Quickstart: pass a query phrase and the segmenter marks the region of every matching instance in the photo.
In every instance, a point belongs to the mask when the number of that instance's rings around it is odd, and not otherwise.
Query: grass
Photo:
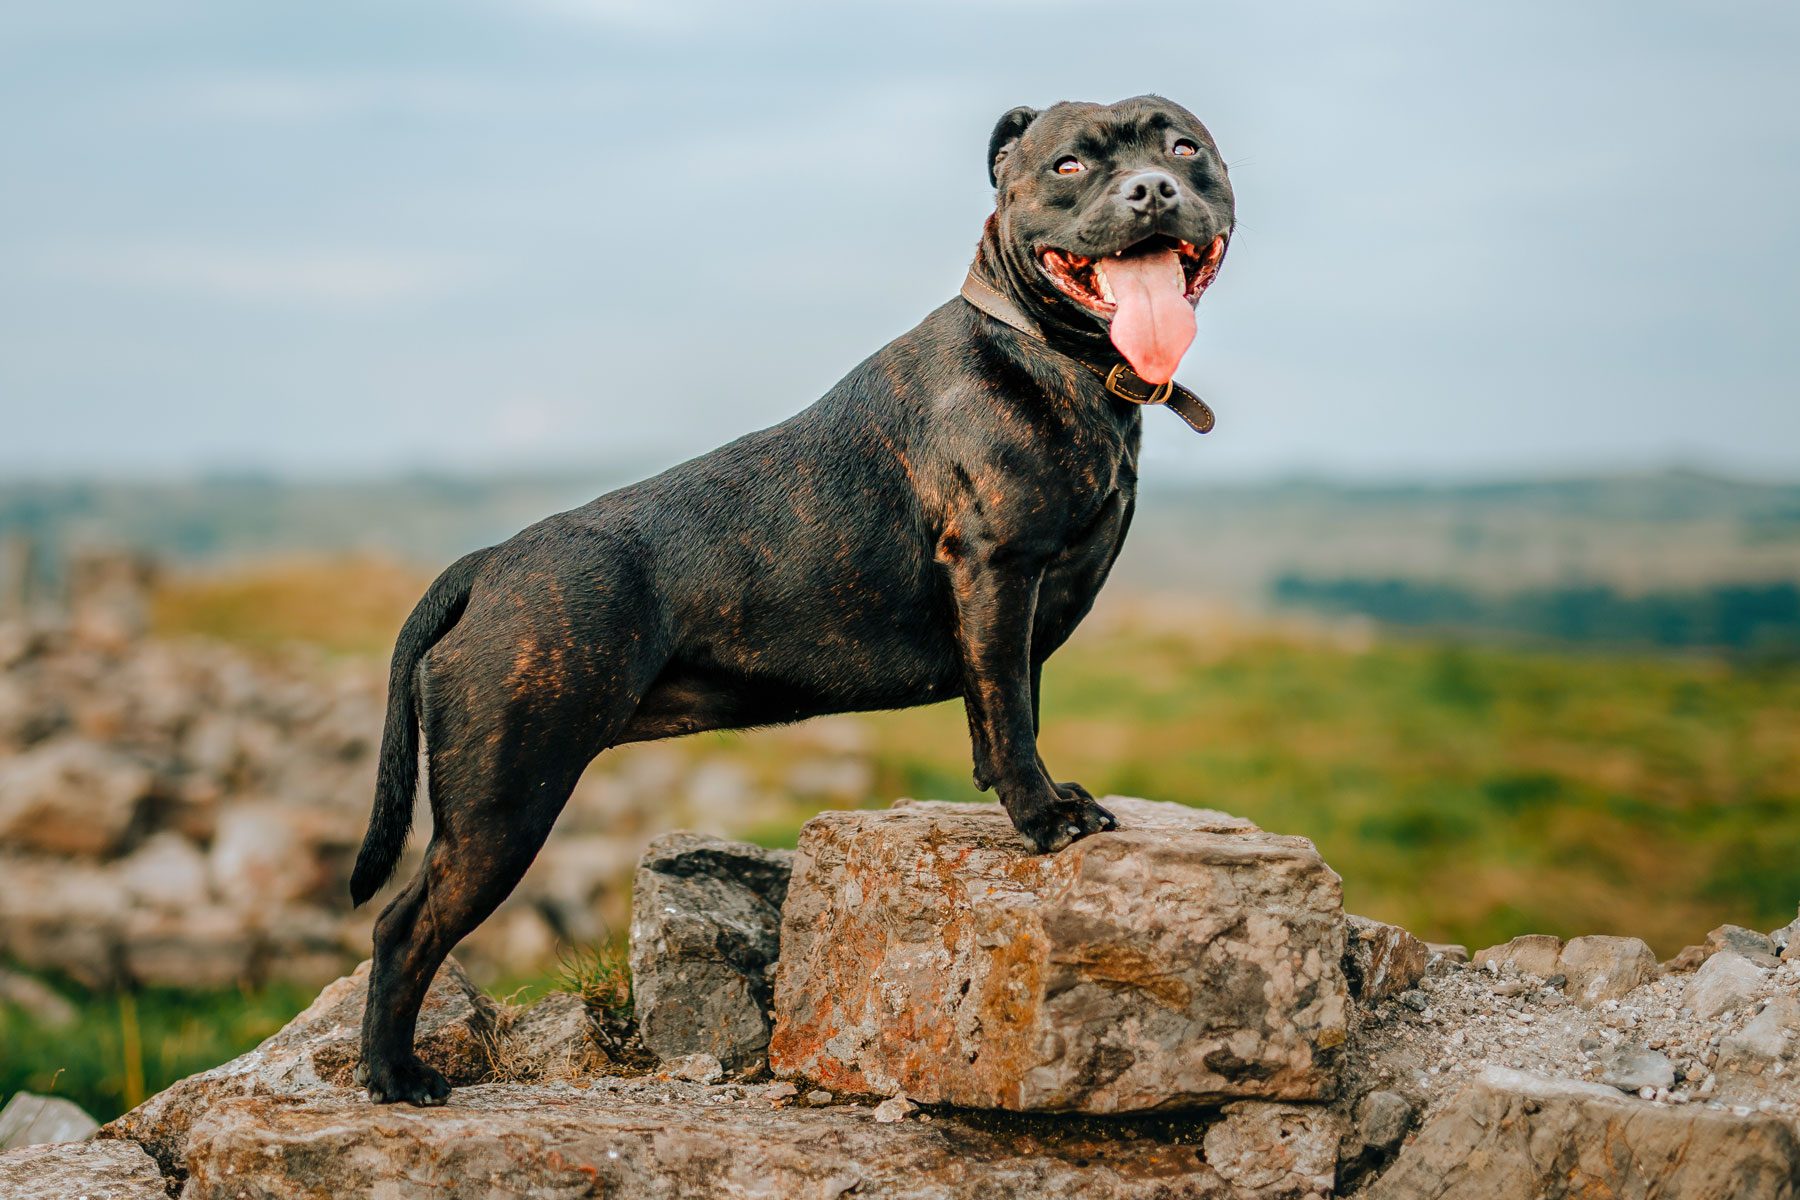
[[[624,951],[618,946],[596,947],[573,947],[564,952],[553,988],[580,996],[593,1022],[596,1039],[614,1062],[625,1062],[635,1057],[632,1039],[636,1028],[632,979]]]
[[[211,1067],[250,1048],[274,1032],[312,1000],[313,991],[291,987],[201,993],[161,988],[112,993],[91,992],[57,980],[57,989],[74,1003],[77,1016],[73,1029],[51,1029],[37,1025],[18,1010],[0,1003],[0,1097],[22,1090],[68,1097],[100,1121],[111,1119],[177,1079]]]

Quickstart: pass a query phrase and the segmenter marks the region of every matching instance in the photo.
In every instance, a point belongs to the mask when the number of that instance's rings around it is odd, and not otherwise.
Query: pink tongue
[[[1177,253],[1171,250],[1122,258],[1112,256],[1099,260],[1096,268],[1103,272],[1117,309],[1110,326],[1111,341],[1141,378],[1156,385],[1170,380],[1197,331],[1194,309],[1185,296],[1185,279]]]

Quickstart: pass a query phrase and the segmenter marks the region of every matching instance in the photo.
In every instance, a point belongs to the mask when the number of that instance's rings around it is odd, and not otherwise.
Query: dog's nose
[[[1180,202],[1180,189],[1175,179],[1169,174],[1159,171],[1144,171],[1127,178],[1120,186],[1120,193],[1127,206],[1138,214],[1148,215],[1176,208]]]

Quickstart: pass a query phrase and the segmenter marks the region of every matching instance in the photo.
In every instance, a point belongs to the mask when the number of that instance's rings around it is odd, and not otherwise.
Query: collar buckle
[[[1175,385],[1172,379],[1154,387],[1136,374],[1127,363],[1122,362],[1113,366],[1105,377],[1104,386],[1108,392],[1131,403],[1142,405],[1159,405],[1167,403],[1174,392]]]

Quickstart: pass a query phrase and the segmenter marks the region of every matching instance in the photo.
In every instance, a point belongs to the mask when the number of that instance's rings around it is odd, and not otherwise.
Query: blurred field
[[[1325,628],[1238,621],[1173,602],[1114,596],[1045,669],[1043,753],[1058,775],[1103,790],[1222,808],[1276,830],[1310,836],[1341,875],[1350,909],[1400,923],[1428,938],[1482,946],[1524,932],[1632,932],[1667,957],[1724,920],[1766,929],[1790,919],[1800,895],[1800,668],[1706,659],[1531,651],[1336,634]],[[264,646],[303,640],[340,653],[382,653],[426,579],[375,558],[301,561],[254,571],[175,578],[160,589],[156,621],[166,633],[206,633]],[[975,800],[959,704],[862,717],[878,764],[871,805],[902,795]],[[679,743],[687,753],[732,756],[767,776],[786,754],[779,734],[707,734]],[[806,810],[771,824],[765,816],[741,834],[790,845]]]
[[[1045,670],[1043,753],[1058,774],[1093,788],[1226,809],[1279,831],[1310,836],[1342,876],[1349,909],[1402,924],[1423,937],[1481,947],[1524,932],[1637,934],[1666,957],[1724,921],[1767,930],[1792,918],[1800,892],[1800,668],[1788,663],[1518,650],[1374,636],[1364,628],[1248,622],[1184,602],[1114,594]],[[93,994],[61,981],[79,1011],[75,1030],[49,1033],[0,1007],[0,1095],[19,1087],[70,1095],[104,1120],[176,1079],[248,1049],[311,999],[297,990]],[[154,600],[159,633],[219,637],[262,649],[304,643],[338,656],[382,655],[426,577],[378,558],[319,558],[166,580]],[[876,767],[865,803],[880,806],[901,795],[971,800],[966,725],[958,704],[855,718]],[[710,734],[613,754],[680,753],[726,759],[777,795],[805,726],[789,731]],[[790,801],[747,815],[737,834],[770,845],[791,845],[812,808]],[[548,978],[504,982],[541,992]]]

